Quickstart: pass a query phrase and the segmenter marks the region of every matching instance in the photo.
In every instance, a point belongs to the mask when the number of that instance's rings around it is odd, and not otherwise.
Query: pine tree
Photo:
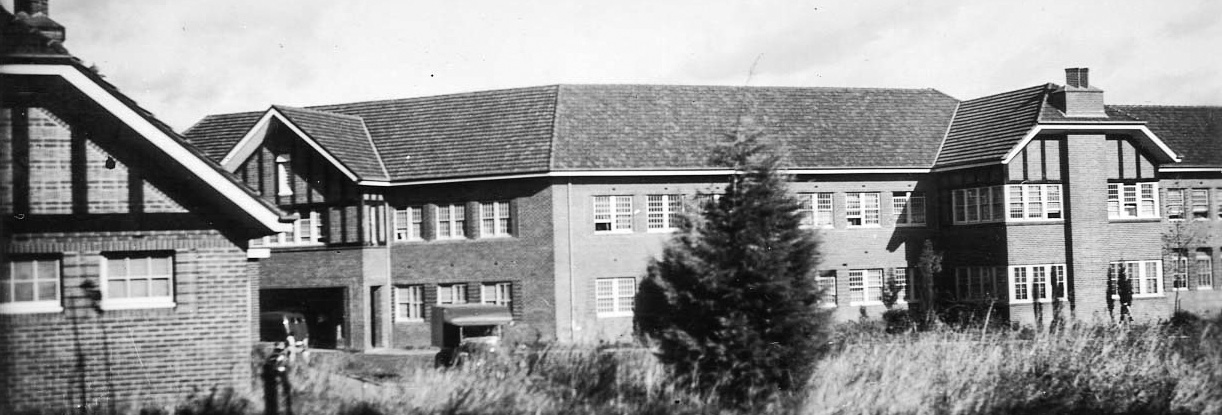
[[[735,170],[721,197],[705,202],[701,216],[689,216],[665,248],[661,258],[652,260],[636,297],[635,320],[638,337],[658,347],[660,360],[672,366],[681,380],[715,393],[727,401],[747,404],[772,397],[778,391],[793,391],[802,387],[811,375],[815,362],[826,343],[827,313],[816,306],[820,293],[813,279],[819,259],[817,240],[812,232],[801,228],[800,203],[787,189],[787,178],[779,172],[782,159],[761,141],[762,134],[758,131],[726,135],[734,141],[719,148],[712,161]]]

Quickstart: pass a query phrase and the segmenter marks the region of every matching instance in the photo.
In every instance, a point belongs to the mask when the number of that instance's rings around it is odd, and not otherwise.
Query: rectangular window
[[[622,195],[615,196],[594,196],[594,224],[596,233],[632,233],[632,196]]]
[[[424,301],[423,286],[419,285],[414,285],[410,286],[396,286],[394,291],[395,317],[395,322],[421,322],[424,318]]]
[[[511,306],[512,292],[512,284],[509,282],[500,282],[496,283],[485,283],[481,284],[481,304],[503,305],[507,307]]]
[[[467,293],[467,285],[463,283],[456,283],[452,284],[438,284],[437,304],[466,304],[468,296]]]
[[[923,192],[892,192],[892,206],[894,223],[898,226],[923,226],[925,223],[926,212],[925,211],[925,198]]]
[[[62,311],[61,292],[60,259],[15,259],[10,261],[0,262],[0,314],[37,313],[52,313]]]
[[[101,281],[102,301],[101,306],[105,309],[154,308],[174,306],[174,267],[172,253],[160,253],[136,252],[134,253],[112,253],[104,254],[101,261]]]
[[[497,201],[493,202],[484,202],[480,204],[480,237],[503,237],[510,236],[512,223],[510,211],[510,203],[507,201]]]
[[[1157,216],[1155,195],[1157,194],[1156,183],[1144,183],[1128,184],[1112,183],[1107,185],[1108,209],[1109,218],[1113,219],[1136,218],[1152,218]],[[1178,194],[1180,198],[1179,214],[1182,219],[1182,192]],[[1168,190],[1169,200],[1172,191]],[[1170,205],[1167,210],[1172,210]]]
[[[1054,297],[1065,301],[1065,264],[1047,264],[1043,265],[1011,266],[1009,271],[1011,291],[1010,296],[1011,302],[1049,301]]]
[[[1166,195],[1167,199],[1166,204],[1168,219],[1175,220],[1179,220],[1184,219],[1184,189],[1168,189]],[[1113,185],[1109,185],[1109,190]]]
[[[289,160],[283,156],[277,156],[275,161],[277,184],[277,196],[288,196],[293,195],[292,183],[290,179]]]
[[[446,205],[437,205],[436,230],[437,239],[460,239],[465,237],[465,205],[461,204],[450,204]]]
[[[879,193],[846,193],[846,217],[848,226],[855,227],[878,226],[880,223],[880,197]]]
[[[836,282],[836,272],[834,271],[823,271],[816,278],[816,285],[822,294],[818,304],[825,307],[835,307],[837,303]]]
[[[1170,259],[1172,263],[1170,264],[1171,270],[1171,275],[1173,282],[1173,290],[1186,290],[1188,287],[1188,259],[1186,253],[1181,251],[1177,251],[1170,254]]]
[[[833,227],[833,210],[832,193],[828,192],[814,193],[800,194],[802,225],[809,227],[818,227],[829,228]]]
[[[1048,294],[1050,290],[1048,290],[1049,282],[1046,268],[1041,266],[1031,267],[1032,287],[1033,299],[1038,300],[1043,300],[1048,299]]]
[[[1201,289],[1212,289],[1212,270],[1211,251],[1203,249],[1196,252],[1195,263],[1195,276],[1196,288]]]
[[[1199,220],[1205,220],[1209,218],[1209,197],[1207,189],[1192,189],[1190,194],[1191,196],[1190,202],[1191,200],[1192,218]]]
[[[1122,271],[1126,274],[1134,297],[1153,297],[1162,295],[1162,260],[1148,260],[1146,261],[1135,261],[1113,262],[1109,264],[1108,278],[1113,287],[1117,287],[1117,291],[1113,294],[1113,298],[1119,298],[1118,292],[1119,276]]]
[[[395,241],[405,241],[422,240],[423,206],[407,206],[409,207],[395,209],[394,224],[394,235]]]
[[[957,224],[1054,220],[1063,218],[1063,197],[1060,184],[1031,184],[1029,185],[1011,185],[964,189],[952,190],[953,223]]]
[[[630,277],[622,278],[600,278],[596,280],[596,304],[598,317],[627,317],[632,315],[636,290],[635,279]]]
[[[661,195],[647,195],[647,231],[670,231],[677,228],[682,215],[682,196],[678,194],[665,194]]]
[[[850,302],[850,306],[863,305],[870,305],[881,304],[881,291],[883,287],[883,269],[866,269],[864,270],[849,270]]]
[[[298,211],[299,219],[294,222],[290,231],[251,240],[250,247],[266,247],[311,245],[321,243],[323,222],[321,213],[317,211]]]
[[[893,273],[892,277],[898,290],[896,298],[898,302],[906,302],[909,297],[907,290],[908,282],[907,268],[901,267],[893,268]]]
[[[1052,288],[1054,297],[1060,299],[1067,299],[1067,289],[1068,291],[1065,269],[1065,265],[1052,265],[1053,280],[1053,284]]]
[[[1011,284],[1013,288],[1012,295],[1012,301],[1030,301],[1029,291],[1028,268],[1026,267],[1012,267],[1012,279]]]

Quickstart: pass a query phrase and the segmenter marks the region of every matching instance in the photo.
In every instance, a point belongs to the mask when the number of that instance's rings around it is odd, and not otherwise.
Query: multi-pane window
[[[850,305],[858,305],[881,304],[883,284],[883,269],[864,269],[862,270],[849,270],[848,274],[849,280]]]
[[[412,285],[410,286],[398,286],[394,288],[395,322],[410,322],[423,321],[424,315],[424,290],[422,285]]]
[[[897,226],[920,226],[924,225],[926,220],[925,201],[925,195],[921,192],[893,192],[892,197],[892,211],[894,222]]]
[[[1170,271],[1173,289],[1178,290],[1186,290],[1188,287],[1188,278],[1189,262],[1188,257],[1185,252],[1177,250],[1170,254]]]
[[[1190,193],[1190,197],[1192,217],[1195,219],[1204,220],[1208,219],[1209,203],[1209,195],[1207,189],[1191,189]]]
[[[1065,265],[1060,264],[1010,266],[1010,302],[1050,301],[1054,296],[1058,299],[1065,299]]]
[[[615,232],[624,233],[632,232],[632,196],[622,195],[615,196],[594,196],[594,218],[595,232],[602,233],[611,233]]]
[[[799,195],[799,199],[801,203],[800,212],[802,225],[809,227],[824,227],[829,228],[833,226],[833,204],[832,193],[828,192],[821,192],[817,193],[808,193]]]
[[[852,227],[873,226],[878,226],[880,223],[880,197],[879,193],[867,193],[854,192],[846,194],[846,218],[848,226]]]
[[[677,227],[682,215],[682,196],[678,194],[663,194],[659,195],[647,195],[647,229],[650,231],[667,231],[672,230]]]
[[[480,237],[499,237],[510,236],[512,223],[510,209],[510,203],[507,201],[498,201],[494,202],[484,202],[480,204]]]
[[[955,224],[968,223],[997,222],[1006,220],[1004,216],[1005,212],[1005,198],[1002,186],[992,186],[979,188],[959,189],[952,192],[952,200],[953,220]]]
[[[485,283],[481,284],[481,304],[487,304],[500,305],[508,307],[511,306],[512,294],[512,284],[509,282],[498,282],[496,283]]]
[[[1184,219],[1184,189],[1168,189],[1166,193],[1166,207],[1168,219],[1175,220]],[[1109,214],[1111,211],[1111,197],[1113,185],[1109,185]]]
[[[1128,184],[1112,183],[1107,185],[1108,203],[1108,210],[1109,218],[1150,218],[1157,217],[1157,183],[1144,183]],[[1182,201],[1183,193],[1179,192],[1180,203],[1178,215],[1182,218],[1183,210]],[[1169,213],[1173,207],[1168,206]]]
[[[893,273],[891,277],[893,280],[897,289],[896,297],[899,302],[905,302],[910,297],[907,291],[908,285],[908,272],[907,268],[901,267],[893,268]]]
[[[422,206],[407,206],[409,207],[395,209],[393,224],[394,228],[394,237],[395,241],[402,241],[421,240],[422,236],[423,210]]]
[[[169,307],[174,305],[173,300],[174,268],[172,255],[168,253],[157,253],[138,252],[134,253],[113,253],[103,255],[101,270],[101,288],[103,296],[102,307],[108,309],[156,307]]]
[[[822,295],[819,301],[819,306],[831,307],[835,307],[837,303],[836,280],[836,273],[833,269],[832,271],[823,271],[815,279],[816,285]]]
[[[1148,260],[1146,261],[1135,261],[1113,262],[1109,264],[1108,277],[1112,287],[1116,287],[1116,293],[1112,295],[1118,298],[1120,275],[1123,272],[1128,280],[1134,297],[1145,296],[1157,296],[1162,294],[1162,265],[1160,260]]]
[[[293,195],[292,183],[290,179],[289,160],[283,156],[278,156],[275,160],[277,192],[277,196],[288,196]]]
[[[465,216],[466,214],[465,205],[461,204],[450,204],[446,205],[437,205],[436,233],[437,239],[457,239],[465,237]]]
[[[457,283],[453,284],[438,284],[437,300],[437,304],[463,304],[467,303],[467,285],[463,283]]]
[[[0,313],[33,313],[62,311],[61,299],[60,259],[17,259],[0,263]]]
[[[1020,185],[1006,185],[1009,210],[1007,215],[1008,221],[1062,219],[1062,201],[1061,184],[1022,184]]]
[[[321,243],[322,227],[322,218],[320,212],[316,211],[303,211],[299,213],[299,219],[295,221],[290,231],[251,240],[250,247],[269,246],[282,246],[305,245],[316,244]]]
[[[631,277],[621,278],[600,278],[596,280],[596,307],[598,317],[617,317],[632,316],[636,287],[635,279]]]
[[[1215,214],[1217,218],[1222,219],[1222,197],[1215,196],[1215,201],[1214,199],[1215,207]],[[1216,188],[1214,190],[1216,196],[1222,194],[1222,189]]]
[[[1213,280],[1212,275],[1212,263],[1211,259],[1212,255],[1209,250],[1203,249],[1196,252],[1195,261],[1195,280],[1197,289],[1212,289]]]
[[[968,300],[974,300],[992,298],[996,297],[997,288],[996,285],[998,276],[1005,276],[1004,268],[999,271],[997,267],[993,267],[976,266],[974,267],[955,267],[956,289],[958,298]]]

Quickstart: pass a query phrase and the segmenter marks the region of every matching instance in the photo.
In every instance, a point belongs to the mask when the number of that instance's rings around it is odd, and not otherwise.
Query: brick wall
[[[0,413],[23,407],[64,408],[83,402],[114,402],[121,407],[132,402],[176,402],[190,392],[218,386],[249,387],[251,376],[249,358],[252,345],[250,287],[244,252],[215,231],[158,231],[140,232],[36,234],[14,235],[5,256],[41,253],[61,255],[63,313],[0,315],[0,350],[6,350],[0,366]],[[80,285],[86,279],[97,281],[102,252],[170,250],[174,255],[176,308],[112,310],[100,314],[93,310]]]

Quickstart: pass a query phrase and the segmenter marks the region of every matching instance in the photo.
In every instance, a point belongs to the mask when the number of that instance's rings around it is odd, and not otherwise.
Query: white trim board
[[[185,167],[209,185],[248,213],[259,222],[273,232],[288,232],[290,224],[280,222],[280,215],[267,207],[260,201],[210,166],[206,162],[110,93],[76,68],[68,65],[24,64],[0,64],[0,74],[11,75],[59,76],[90,98],[173,159]]]
[[[734,170],[726,169],[714,170],[618,170],[596,171],[567,171],[500,175],[446,179],[431,179],[411,181],[374,181],[364,180],[357,183],[359,185],[381,187],[422,185],[520,179],[530,178],[615,177],[656,177],[679,176],[716,176],[733,174]],[[782,174],[807,175],[832,174],[923,174],[932,172],[930,168],[867,168],[865,169],[804,169],[782,170]]]
[[[1032,128],[1017,145],[1012,148],[1002,159],[1002,164],[1007,164],[1039,134],[1046,131],[1138,131],[1142,133],[1172,160],[1178,162],[1182,159],[1150,130],[1144,125],[1075,124],[1039,124]]]

